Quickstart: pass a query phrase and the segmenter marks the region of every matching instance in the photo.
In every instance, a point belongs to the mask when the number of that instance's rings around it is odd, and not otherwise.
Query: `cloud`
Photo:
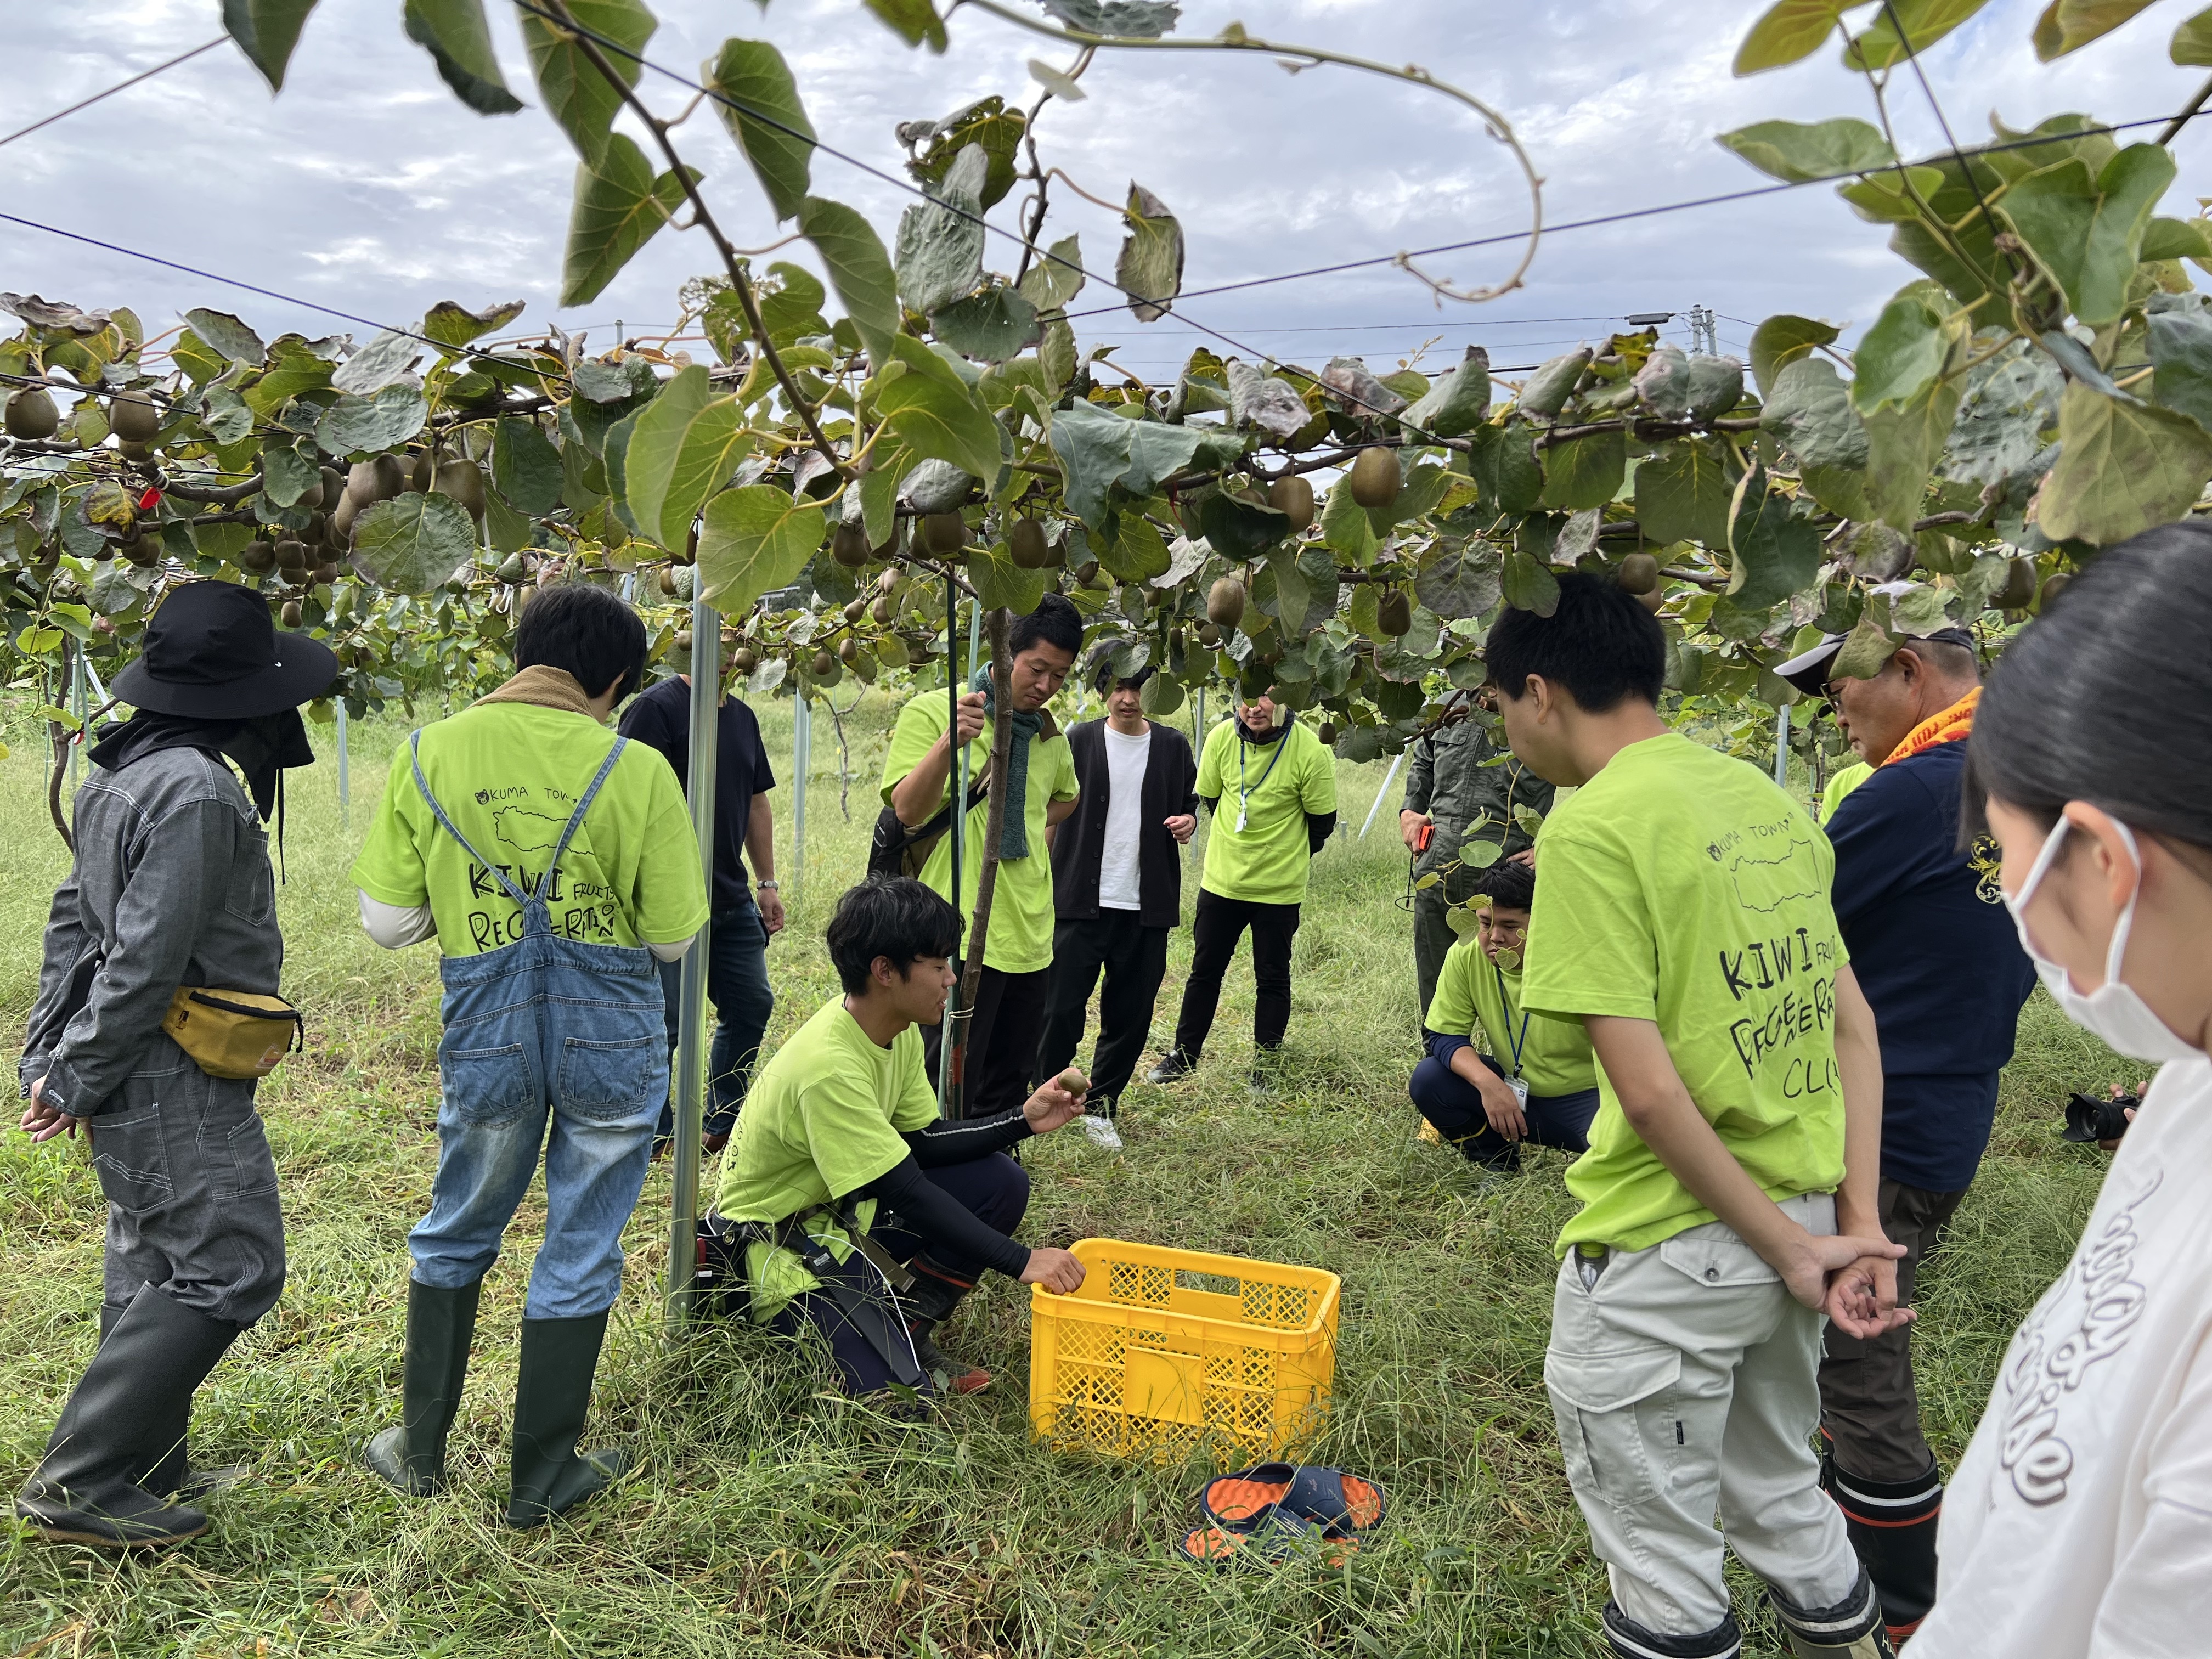
[[[1577,230],[1556,227],[1764,183],[1711,138],[1753,119],[1873,114],[1863,84],[1826,51],[1792,69],[1738,82],[1727,64],[1762,0],[1685,10],[1655,0],[1587,0],[1549,8],[1489,0],[1188,0],[1182,34],[1205,36],[1240,15],[1254,33],[1428,68],[1504,112],[1545,175],[1547,234],[1523,291],[1486,307],[1437,308],[1414,281],[1386,265],[1186,301],[1169,320],[1141,325],[1096,283],[1078,302],[1085,340],[1121,342],[1121,359],[1148,374],[1169,371],[1213,326],[1250,349],[1313,362],[1345,350],[1392,362],[1433,337],[1432,360],[1483,340],[1500,364],[1536,361],[1637,311],[1716,307],[1725,346],[1745,347],[1750,321],[1783,309],[1863,325],[1911,272],[1826,186]],[[436,301],[529,300],[524,325],[590,325],[594,345],[673,318],[678,284],[712,265],[702,237],[665,231],[590,308],[555,307],[575,156],[541,109],[481,118],[451,98],[390,7],[321,6],[311,19],[280,97],[228,46],[11,145],[0,209],[377,321],[410,322]],[[1086,101],[1047,106],[1039,148],[1088,191],[1116,201],[1136,179],[1169,204],[1186,226],[1192,289],[1484,236],[1510,236],[1526,223],[1527,197],[1510,158],[1469,112],[1437,94],[1336,67],[1289,75],[1260,55],[1110,52],[1085,76]],[[896,123],[943,114],[989,92],[1033,100],[1029,58],[1066,64],[1072,53],[971,9],[955,16],[948,53],[909,52],[851,0],[780,0],[764,12],[715,0],[665,0],[648,57],[690,75],[732,29],[773,40],[787,52],[823,139],[862,162],[902,178]],[[2197,73],[2169,66],[2154,18],[2051,66],[2036,64],[2027,41],[2039,0],[2001,0],[1927,55],[1927,70],[1963,143],[1983,136],[1992,105],[2015,127],[2070,109],[2117,119],[2167,113],[2188,99]],[[68,8],[10,7],[0,33],[24,118],[73,101],[216,33],[211,0],[82,0]],[[92,305],[131,304],[156,331],[196,304],[239,311],[267,333],[349,326],[302,308],[15,226],[0,226],[1,286]],[[711,110],[678,130],[732,238],[758,246],[781,234]],[[887,235],[908,196],[824,153],[815,159],[815,189],[860,207]],[[1108,272],[1121,234],[1115,217],[1054,183],[1049,235],[1080,233],[1087,264]],[[1897,75],[1888,94],[1903,143],[1923,150],[1942,142],[1916,82]],[[1512,241],[1424,260],[1464,284],[1497,280],[1519,255]],[[494,8],[495,40],[511,86],[537,103],[512,17]],[[689,94],[648,73],[641,89],[657,111],[674,112]],[[2192,129],[2177,144],[2185,173],[2206,142]],[[988,263],[1011,270],[1015,244],[994,236]],[[992,216],[1011,228],[1019,192]]]

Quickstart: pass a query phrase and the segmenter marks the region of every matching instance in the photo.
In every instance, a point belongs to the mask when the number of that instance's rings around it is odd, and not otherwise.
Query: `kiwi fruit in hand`
[[[1269,505],[1285,514],[1288,521],[1288,532],[1292,535],[1300,534],[1311,526],[1316,518],[1316,499],[1310,482],[1300,475],[1277,479],[1268,487],[1267,498]]]
[[[1385,510],[1394,503],[1401,488],[1402,480],[1397,455],[1392,448],[1382,446],[1371,446],[1360,451],[1350,471],[1350,492],[1356,504],[1370,510]]]

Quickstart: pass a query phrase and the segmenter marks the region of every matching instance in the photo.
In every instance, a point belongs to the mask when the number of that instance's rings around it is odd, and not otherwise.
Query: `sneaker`
[[[1146,1073],[1146,1082],[1157,1085],[1164,1085],[1179,1081],[1194,1073],[1196,1063],[1176,1048],[1166,1053]]]
[[[1092,1142],[1104,1152],[1121,1152],[1124,1148],[1124,1143],[1114,1122],[1107,1116],[1094,1113],[1086,1113],[1079,1121],[1084,1130]]]
[[[938,1347],[926,1330],[912,1329],[910,1334],[918,1363],[941,1391],[957,1395],[975,1395],[988,1388],[994,1380],[991,1374],[981,1369],[952,1358]]]

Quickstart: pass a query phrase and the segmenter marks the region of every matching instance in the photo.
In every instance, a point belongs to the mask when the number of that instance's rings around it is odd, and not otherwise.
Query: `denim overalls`
[[[428,1212],[409,1236],[416,1279],[435,1289],[461,1289],[481,1279],[498,1256],[501,1236],[529,1186],[544,1143],[548,1212],[544,1239],[532,1267],[525,1316],[531,1319],[568,1319],[602,1313],[617,1299],[624,1258],[618,1240],[641,1191],[669,1080],[661,981],[649,950],[577,941],[556,935],[545,899],[561,858],[629,740],[618,737],[564,827],[536,892],[526,895],[463,836],[432,793],[419,763],[418,732],[410,744],[416,783],[441,824],[523,909],[522,938],[477,955],[442,959],[441,1157]]]

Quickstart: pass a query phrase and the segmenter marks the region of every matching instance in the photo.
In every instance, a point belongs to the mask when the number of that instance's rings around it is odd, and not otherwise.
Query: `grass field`
[[[551,1529],[520,1535],[501,1527],[520,1298],[543,1210],[526,1206],[490,1279],[447,1496],[406,1502],[359,1467],[357,1445],[397,1414],[407,1253],[434,1164],[435,955],[378,951],[358,929],[346,873],[400,726],[356,729],[352,823],[340,823],[330,765],[294,777],[283,916],[290,994],[311,1010],[310,1048],[262,1089],[289,1230],[292,1276],[281,1306],[243,1340],[200,1395],[196,1460],[252,1464],[252,1480],[211,1501],[217,1529],[190,1547],[140,1562],[39,1544],[11,1522],[0,1528],[0,1656],[703,1656],[1503,1655],[1587,1655],[1604,1584],[1565,1486],[1541,1379],[1564,1160],[1539,1152],[1519,1182],[1486,1187],[1452,1154],[1415,1146],[1402,1082],[1415,1054],[1416,1011],[1393,800],[1364,842],[1354,838],[1385,767],[1343,767],[1346,830],[1319,857],[1300,934],[1285,1089],[1255,1101],[1243,1087],[1251,1007],[1249,965],[1233,969],[1213,1047],[1198,1079],[1170,1092],[1137,1086],[1124,1104],[1125,1156],[1103,1155],[1073,1132],[1031,1146],[1033,1243],[1099,1234],[1323,1267],[1346,1284],[1333,1420],[1312,1455],[1384,1482],[1393,1518],[1348,1569],[1206,1574],[1170,1554],[1203,1472],[1073,1461],[1034,1446],[1026,1431],[1027,1291],[994,1279],[962,1315],[957,1346],[1000,1373],[997,1387],[904,1432],[835,1401],[790,1348],[748,1329],[709,1328],[672,1344],[659,1320],[669,1172],[657,1166],[626,1242],[630,1259],[586,1443],[633,1446],[641,1472]],[[2013,1326],[2063,1264],[2100,1180],[2101,1160],[2056,1138],[2064,1093],[2122,1073],[2040,998],[2028,1008],[1990,1158],[1923,1291],[1920,1365],[1930,1436],[1948,1464],[1964,1449]],[[20,1485],[94,1341],[102,1205],[90,1170],[66,1140],[35,1149],[12,1132],[0,1140],[0,1222],[10,1267],[0,1294],[0,1479]],[[873,700],[845,719],[857,778],[842,817],[836,732],[817,720],[805,869],[790,869],[789,780],[776,795],[791,929],[771,947],[775,1043],[835,988],[819,933],[830,904],[860,868],[890,708]],[[0,775],[0,1035],[15,1053],[34,988],[40,927],[67,859],[45,815],[41,742],[19,725]],[[1737,1600],[1757,1653],[1782,1650],[1747,1580]],[[788,772],[790,703],[763,708],[770,756]],[[1165,1033],[1189,950],[1179,933],[1156,1032]]]

